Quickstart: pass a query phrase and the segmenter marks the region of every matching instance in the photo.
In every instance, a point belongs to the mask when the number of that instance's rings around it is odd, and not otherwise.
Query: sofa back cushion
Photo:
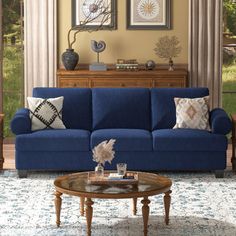
[[[150,95],[150,90],[145,88],[95,88],[92,92],[93,119],[93,129],[119,128],[139,129],[143,129],[150,130],[151,126]]]
[[[63,96],[64,98],[63,106],[62,111],[62,119],[65,126],[70,129],[78,129],[91,130],[92,126],[92,108],[91,99],[92,101],[91,89],[81,88],[33,88],[33,97],[47,98],[51,98]]]
[[[206,88],[154,88],[152,89],[151,90],[151,95],[152,117],[152,128],[153,130],[158,129],[166,129],[173,128],[176,123],[176,111],[174,99],[175,97],[184,98],[192,98],[203,97],[209,95],[209,90]]]

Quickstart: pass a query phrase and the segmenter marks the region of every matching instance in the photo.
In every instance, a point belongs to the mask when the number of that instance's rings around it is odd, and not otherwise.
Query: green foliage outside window
[[[3,29],[2,27],[3,34],[4,36],[11,35],[20,36],[21,27],[20,26],[20,16],[21,18],[20,11],[20,0],[3,0],[2,6],[3,10]]]
[[[226,24],[224,30],[233,33],[235,36],[236,34],[236,3],[235,3],[231,0],[224,0],[223,2],[224,10],[223,8],[224,14],[224,20]],[[227,20],[227,24],[226,22]]]
[[[10,130],[10,122],[14,114],[19,108],[23,106],[23,55],[22,32],[23,32],[21,20],[23,19],[21,15],[22,11],[22,0],[2,0],[3,24],[2,28],[3,36],[3,44],[4,48],[3,53],[3,113],[5,114],[4,121],[4,136],[7,137],[13,136]]]
[[[4,135],[5,137],[9,137],[13,135],[10,130],[10,120],[12,119],[13,115],[23,104],[23,91],[22,93],[23,79],[22,75],[23,73],[23,69],[22,65],[23,57],[22,52],[20,47],[5,47],[4,50],[3,73],[4,82],[3,83],[3,111],[5,115],[4,120]]]
[[[234,93],[223,93],[222,98],[222,105],[228,114],[236,114],[236,64],[232,64],[227,66],[223,65],[222,78],[223,81],[222,88],[223,91],[228,91],[228,92],[232,91]]]
[[[236,48],[234,47],[226,47],[223,52],[224,60],[223,59],[224,64],[222,69],[222,92],[223,90],[222,99],[222,105],[228,114],[236,114]],[[234,1],[230,0],[224,0],[223,3],[223,8],[224,32],[231,33],[231,35],[227,36],[226,41],[227,44],[236,42],[236,1],[234,4]]]

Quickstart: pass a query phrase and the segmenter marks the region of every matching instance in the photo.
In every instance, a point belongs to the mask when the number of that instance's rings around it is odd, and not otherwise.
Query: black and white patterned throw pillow
[[[63,124],[62,117],[62,110],[64,97],[50,98],[46,99],[40,98],[31,97],[27,97],[30,113],[30,118],[32,123],[31,127],[32,131],[46,129],[66,129],[65,125]]]

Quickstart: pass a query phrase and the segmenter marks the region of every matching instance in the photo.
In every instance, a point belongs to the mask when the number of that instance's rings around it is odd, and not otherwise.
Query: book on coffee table
[[[91,184],[115,184],[119,185],[124,184],[128,185],[129,184],[138,184],[138,173],[134,172],[135,173],[127,173],[124,177],[123,175],[119,175],[116,173],[105,173],[103,177],[99,177],[95,176],[94,172],[89,172],[88,177],[88,183]]]

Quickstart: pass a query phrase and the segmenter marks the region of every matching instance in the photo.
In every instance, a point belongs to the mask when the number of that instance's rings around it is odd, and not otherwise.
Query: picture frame
[[[171,29],[171,0],[127,0],[127,17],[126,21],[127,25],[127,29],[132,30],[154,30],[158,29],[162,30],[167,29]]]
[[[71,0],[72,2],[72,27],[76,29],[77,28],[79,27],[81,21],[82,23],[88,14],[91,14],[91,7],[95,6],[99,3],[104,4],[105,7],[108,6],[111,12],[111,16],[108,22],[105,22],[100,29],[105,30],[113,30],[117,29],[117,0]],[[102,17],[98,17],[95,21],[88,24],[87,23],[87,28],[96,28],[100,25]],[[94,11],[95,18],[98,12],[95,7],[95,13]]]

